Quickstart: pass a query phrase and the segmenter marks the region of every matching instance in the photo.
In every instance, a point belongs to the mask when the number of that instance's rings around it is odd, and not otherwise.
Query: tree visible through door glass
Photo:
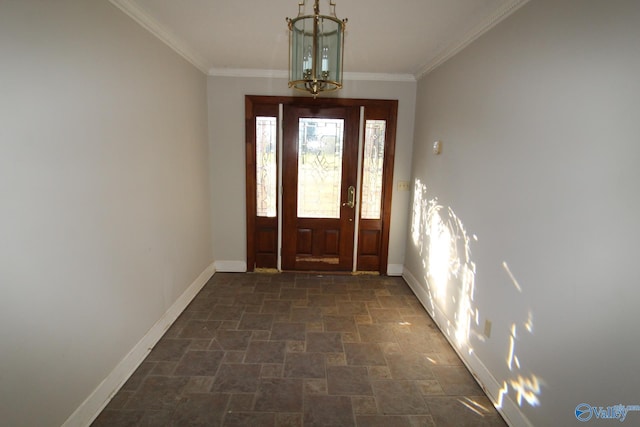
[[[342,162],[344,127],[344,119],[300,118],[298,130],[298,218],[340,218],[341,194]]]

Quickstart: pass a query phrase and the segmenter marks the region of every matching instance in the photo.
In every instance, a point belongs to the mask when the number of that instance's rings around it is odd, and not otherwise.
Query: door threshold
[[[278,270],[270,268],[256,268],[253,273],[286,273],[309,274],[313,274],[321,276],[380,276],[380,272],[376,271],[334,271],[326,270],[328,271],[320,270]]]
[[[265,274],[263,273],[272,274],[279,274],[283,272],[279,270],[274,268],[254,268],[253,273],[258,273]]]

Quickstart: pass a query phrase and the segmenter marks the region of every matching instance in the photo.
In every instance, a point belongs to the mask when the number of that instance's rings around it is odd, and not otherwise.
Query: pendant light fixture
[[[313,14],[306,14],[305,7],[307,0],[303,0],[299,5],[299,12],[297,17],[292,19],[287,18],[290,33],[289,40],[289,87],[308,92],[312,94],[314,98],[321,92],[338,90],[342,87],[344,34],[345,26],[347,19],[341,20],[337,18],[335,11],[335,2],[328,0],[331,15],[321,15],[319,9],[319,0],[313,0]]]

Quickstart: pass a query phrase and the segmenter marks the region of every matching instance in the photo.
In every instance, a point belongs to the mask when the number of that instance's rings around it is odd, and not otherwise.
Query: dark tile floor
[[[251,274],[217,273],[182,314],[96,420],[92,426],[383,426],[387,427],[402,426],[506,426],[489,401],[403,280],[395,277],[294,274]]]

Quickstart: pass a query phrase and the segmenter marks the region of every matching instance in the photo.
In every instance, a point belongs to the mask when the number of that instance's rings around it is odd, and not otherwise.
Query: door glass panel
[[[366,219],[381,219],[383,165],[385,140],[386,120],[366,120],[365,131],[362,182],[362,199],[361,218]]]
[[[277,201],[276,197],[277,179],[276,150],[276,117],[262,117],[258,116],[256,119],[256,198],[257,216],[264,217],[276,217],[276,205]]]
[[[340,218],[341,190],[342,162],[344,123],[344,119],[300,118],[298,130],[299,134],[298,143],[298,198],[297,217],[302,218]]]

